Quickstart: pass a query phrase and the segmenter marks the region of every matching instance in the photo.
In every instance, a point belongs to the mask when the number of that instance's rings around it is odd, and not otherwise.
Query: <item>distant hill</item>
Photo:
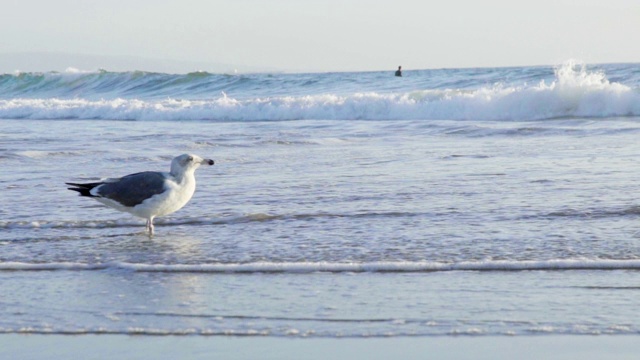
[[[204,71],[212,73],[232,73],[273,72],[278,70],[272,69],[262,69],[239,65],[224,64],[212,62],[194,61],[185,61],[126,56],[106,56],[82,54],[76,54],[45,52],[25,52],[21,53],[0,53],[0,73],[13,73],[17,71],[26,72],[35,72],[64,71],[70,68],[86,71],[92,71],[102,69],[117,72],[140,70],[144,71],[181,74],[197,71]]]

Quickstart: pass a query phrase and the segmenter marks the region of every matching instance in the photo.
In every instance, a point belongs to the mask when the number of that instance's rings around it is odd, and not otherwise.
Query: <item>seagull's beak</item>
[[[210,159],[204,159],[201,161],[201,165],[214,165],[214,160]]]

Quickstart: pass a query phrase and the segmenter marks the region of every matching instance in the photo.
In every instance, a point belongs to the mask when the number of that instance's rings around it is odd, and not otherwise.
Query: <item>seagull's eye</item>
[[[188,159],[189,163],[190,162],[194,160],[192,156],[189,156]]]

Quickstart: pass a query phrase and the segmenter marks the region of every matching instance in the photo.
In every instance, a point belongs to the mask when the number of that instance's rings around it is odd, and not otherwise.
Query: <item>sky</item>
[[[272,71],[295,72],[389,70],[401,65],[404,69],[457,68],[539,65],[557,65],[568,59],[577,59],[589,63],[640,62],[640,0],[634,0],[256,0],[2,0],[0,35],[0,72],[61,70],[52,67],[93,67],[114,70],[155,70],[140,67],[165,67],[171,71]]]

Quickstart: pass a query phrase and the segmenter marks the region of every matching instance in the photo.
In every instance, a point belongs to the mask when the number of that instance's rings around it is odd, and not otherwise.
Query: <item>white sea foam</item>
[[[97,263],[93,264],[69,262],[39,263],[11,262],[0,262],[0,271],[54,271],[58,270],[79,271],[112,270],[121,270],[139,272],[211,273],[301,273],[324,272],[334,273],[355,272],[407,272],[478,271],[526,271],[561,270],[640,270],[640,260],[608,260],[568,259],[566,260],[529,261],[491,261],[450,263],[428,262],[368,262],[364,263],[348,262],[281,262],[228,263],[212,264],[148,264],[119,262]]]
[[[67,67],[64,72],[66,74],[90,74],[97,73],[97,71],[91,70],[84,70],[73,67]]]

